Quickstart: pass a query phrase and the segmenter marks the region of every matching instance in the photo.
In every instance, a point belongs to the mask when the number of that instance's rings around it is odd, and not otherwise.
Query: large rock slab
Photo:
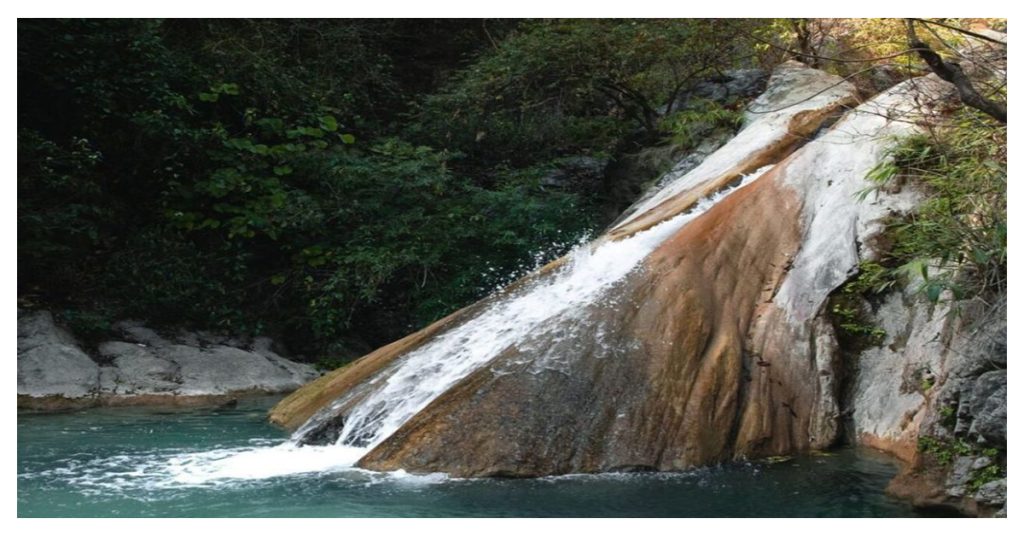
[[[913,206],[917,199],[912,192],[855,204],[854,194],[870,186],[865,178],[897,136],[915,132],[920,103],[943,99],[949,94],[934,77],[924,78],[861,105],[821,135],[815,133],[837,113],[854,104],[855,89],[837,78],[790,62],[775,73],[746,127],[722,148],[642,202],[594,245],[627,241],[695,208],[701,201],[752,174],[761,176],[671,233],[629,274],[597,299],[538,326],[459,379],[371,449],[358,464],[369,469],[451,473],[457,476],[503,475],[520,476],[636,469],[674,470],[728,460],[769,456],[829,447],[839,435],[838,344],[822,309],[830,294],[854,272],[860,260],[859,246],[881,230],[884,218]],[[304,437],[330,443],[353,411],[372,420],[379,417],[362,405],[401,368],[402,360],[430,341],[456,332],[501,303],[499,296],[379,351],[295,393],[271,413],[274,421],[294,429],[315,413],[303,430]],[[527,278],[535,282],[558,276],[558,261]]]
[[[113,365],[107,373],[110,377],[110,384],[105,388],[114,394],[127,395],[146,393],[171,393],[178,389],[181,383],[180,368],[178,364],[155,355],[152,350],[143,345],[120,341],[111,341],[99,345],[99,353],[112,361]]]
[[[845,405],[850,408],[852,436],[857,442],[891,453],[906,461],[913,459],[917,450],[919,430],[927,417],[936,377],[947,367],[949,334],[954,319],[947,305],[934,306],[910,291],[893,293],[887,296],[874,315],[873,325],[884,329],[886,335],[881,344],[865,349],[848,366],[853,379],[850,396]]]

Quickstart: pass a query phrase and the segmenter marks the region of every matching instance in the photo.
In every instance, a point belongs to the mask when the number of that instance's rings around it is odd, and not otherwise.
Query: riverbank
[[[267,338],[232,338],[204,332],[182,332],[174,334],[160,334],[138,322],[123,321],[114,325],[121,338],[100,342],[94,349],[87,348],[66,329],[57,323],[50,312],[18,310],[18,409],[32,411],[62,411],[100,406],[194,406],[228,404],[242,397],[290,392],[320,375],[312,366],[288,360],[275,352],[273,341]]]

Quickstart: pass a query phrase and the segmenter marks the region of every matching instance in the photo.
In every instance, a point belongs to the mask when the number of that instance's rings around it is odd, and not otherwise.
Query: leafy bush
[[[973,493],[986,483],[1006,477],[1005,453],[994,447],[986,447],[961,439],[945,439],[932,436],[923,436],[918,439],[918,451],[932,456],[940,466],[947,467],[958,457],[964,456],[989,458],[990,464],[982,468],[972,469],[967,486],[968,490]]]
[[[563,155],[608,151],[628,132],[639,129],[654,138],[660,137],[660,107],[666,106],[669,113],[678,96],[709,74],[736,65],[745,55],[745,31],[763,23],[749,20],[631,20],[581,19],[530,21],[459,74],[439,92],[424,99],[417,115],[415,137],[466,154],[472,161],[505,162],[518,166]]]
[[[919,277],[922,282],[919,288],[931,301],[938,301],[944,291],[949,290],[955,298],[999,291],[1006,289],[1007,250],[1006,187],[1006,126],[996,124],[973,111],[964,108],[949,122],[928,135],[911,137],[893,148],[888,159],[873,170],[868,177],[884,188],[897,181],[910,181],[924,190],[927,198],[917,211],[891,224],[887,230],[895,245],[891,253],[899,274]]]
[[[830,296],[828,304],[831,319],[840,340],[844,346],[855,349],[878,345],[884,341],[886,334],[885,330],[871,323],[868,312],[871,300],[883,294],[893,286],[894,282],[888,270],[876,262],[864,261],[858,267],[857,276],[849,280]]]
[[[741,126],[743,118],[742,112],[725,108],[717,103],[704,99],[696,99],[688,103],[685,109],[674,112],[662,119],[662,129],[670,135],[673,143],[686,148],[695,148],[700,141],[718,131],[734,132]]]

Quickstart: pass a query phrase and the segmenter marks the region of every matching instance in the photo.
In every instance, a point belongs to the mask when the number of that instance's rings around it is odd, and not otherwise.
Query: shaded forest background
[[[83,339],[102,337],[116,319],[139,318],[155,326],[270,334],[307,360],[336,365],[465,306],[602,229],[673,162],[713,133],[739,129],[746,100],[735,98],[704,99],[694,89],[735,69],[768,69],[793,57],[852,79],[865,97],[929,67],[908,49],[902,21],[772,20],[364,20],[20,20],[18,26],[18,306],[54,309]],[[990,153],[992,120],[960,117],[964,125],[986,124],[972,147],[1002,165],[1002,214],[1005,223],[1005,124],[1001,132],[1002,153]],[[961,35],[936,28],[921,39],[942,51]],[[1005,227],[990,246],[1001,250],[1005,272]]]

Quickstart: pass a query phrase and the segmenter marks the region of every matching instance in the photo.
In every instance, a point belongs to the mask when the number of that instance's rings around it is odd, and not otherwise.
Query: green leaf
[[[201,92],[198,96],[200,101],[205,102],[216,102],[219,98],[219,94],[215,93],[209,93]]]
[[[255,123],[259,126],[265,129],[270,132],[277,133],[281,133],[284,129],[284,123],[281,119],[277,118],[263,118],[256,121]]]
[[[338,124],[336,118],[331,115],[324,115],[319,118],[320,122],[320,127],[326,131],[333,132],[337,130]]]
[[[341,140],[344,144],[351,144],[355,143],[356,139],[354,135],[346,133],[340,136]]]
[[[285,165],[281,166],[276,166],[272,169],[275,175],[282,176],[292,173],[293,169],[290,166]]]

